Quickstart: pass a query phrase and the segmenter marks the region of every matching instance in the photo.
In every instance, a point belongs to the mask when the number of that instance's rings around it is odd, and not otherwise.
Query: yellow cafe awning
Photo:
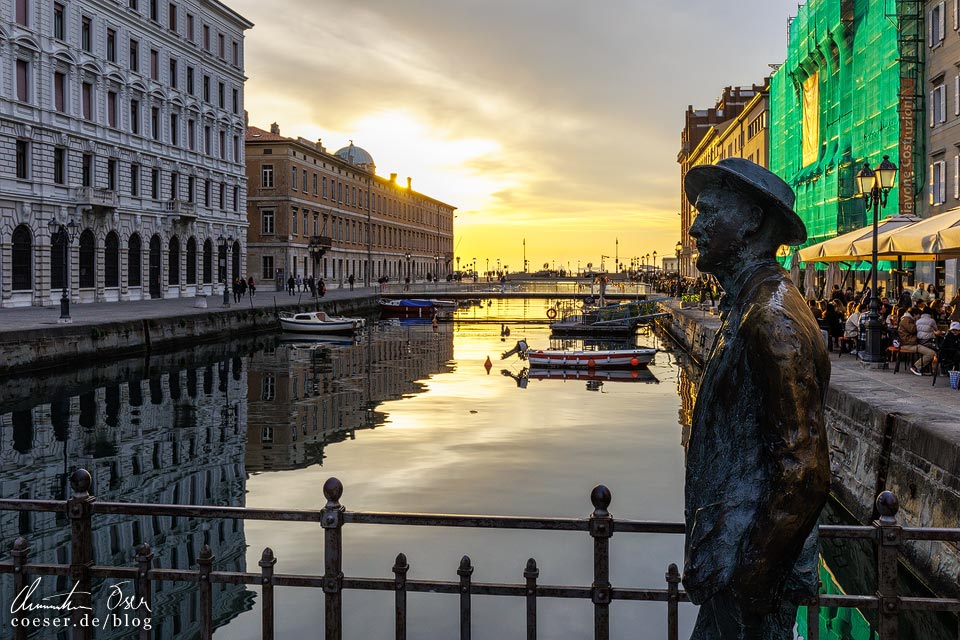
[[[886,259],[893,257],[902,256],[912,261],[930,261],[952,256],[960,256],[960,208],[920,220],[916,223],[882,235],[878,239],[878,257]],[[870,257],[872,249],[872,242],[870,236],[854,243],[854,251]]]
[[[870,260],[872,253],[872,244],[873,228],[872,224],[805,248],[799,251],[800,260],[804,262],[839,262],[861,260]],[[908,227],[921,220],[918,216],[902,214],[896,214],[878,221],[878,236]],[[866,241],[869,246],[865,253],[859,253],[859,249],[855,249],[859,241]]]

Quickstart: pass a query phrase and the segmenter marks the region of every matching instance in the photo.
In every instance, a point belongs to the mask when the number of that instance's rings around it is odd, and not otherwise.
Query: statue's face
[[[739,259],[740,251],[745,242],[746,225],[749,219],[748,212],[753,203],[739,193],[728,188],[708,187],[700,193],[695,204],[698,214],[688,233],[695,239],[698,251],[697,268],[704,273],[716,273],[717,269],[729,265],[734,266]]]

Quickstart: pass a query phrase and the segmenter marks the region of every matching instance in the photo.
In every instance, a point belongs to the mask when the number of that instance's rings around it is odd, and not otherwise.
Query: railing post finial
[[[535,579],[539,577],[539,570],[536,562],[534,558],[530,558],[527,562],[524,572],[524,577],[530,579]]]
[[[591,502],[595,508],[594,515],[597,517],[605,517],[609,515],[607,510],[612,500],[612,495],[609,489],[603,485],[598,485],[591,491]]]
[[[86,470],[81,468],[74,471],[70,478],[70,483],[76,498],[86,498],[90,496],[89,492],[92,485],[92,475]]]
[[[882,525],[891,525],[896,524],[896,517],[899,511],[899,502],[895,494],[889,491],[883,491],[878,496],[876,500],[876,505],[880,518],[879,520]]]
[[[336,509],[340,507],[339,501],[343,493],[343,484],[336,477],[331,477],[323,484],[323,493],[327,500],[328,501],[326,507],[330,509]]]

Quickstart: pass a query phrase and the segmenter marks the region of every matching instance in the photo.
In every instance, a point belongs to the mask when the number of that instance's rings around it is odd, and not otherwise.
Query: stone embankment
[[[207,342],[219,341],[241,336],[277,330],[276,311],[316,310],[317,305],[311,302],[279,304],[275,306],[264,299],[257,305],[238,304],[231,308],[205,309],[171,307],[171,301],[156,301],[155,305],[168,305],[164,311],[145,314],[141,317],[130,317],[129,309],[135,309],[139,303],[100,305],[104,310],[98,322],[89,317],[74,324],[57,324],[53,321],[23,329],[11,328],[7,322],[0,330],[0,376],[101,362],[114,358],[151,354]],[[332,314],[368,316],[377,311],[377,296],[371,293],[353,295],[321,300],[319,308]],[[55,310],[45,309],[46,315],[55,314]],[[20,310],[11,310],[9,314],[17,314]],[[89,313],[89,309],[79,309],[84,313]]]
[[[881,491],[890,490],[898,497],[900,505],[899,520],[904,527],[956,528],[960,522],[960,392],[950,389],[947,377],[938,378],[935,388],[930,377],[916,377],[901,369],[900,373],[861,364],[855,357],[831,355],[832,375],[826,403],[827,427],[831,453],[832,491],[837,500],[863,524],[877,517],[873,500]],[[936,542],[912,542],[905,546],[904,555],[911,568],[935,591],[946,596],[959,597],[960,553],[956,544]],[[717,316],[698,309],[680,309],[674,301],[662,305],[670,315],[661,318],[660,326],[701,363],[705,360],[720,322]]]

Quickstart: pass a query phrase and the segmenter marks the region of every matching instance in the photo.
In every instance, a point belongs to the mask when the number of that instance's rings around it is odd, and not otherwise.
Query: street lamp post
[[[227,250],[229,242],[232,240],[232,236],[226,237],[220,234],[217,239],[218,246],[220,250],[220,261],[221,277],[223,284],[223,307],[230,308],[230,301],[229,288],[227,280]]]
[[[656,276],[656,271],[657,267],[656,266],[657,252],[655,251],[654,250],[652,254],[653,258],[653,274],[655,278]]]
[[[675,247],[676,256],[677,262],[677,296],[680,297],[681,274],[680,269],[680,259],[682,247],[682,243],[678,241]]]
[[[411,255],[409,252],[405,254],[406,264],[406,277],[413,281],[411,270]]]
[[[72,323],[72,318],[70,314],[70,301],[68,293],[68,277],[69,247],[75,239],[79,229],[79,226],[72,217],[66,225],[60,223],[55,219],[52,218],[48,223],[48,228],[51,233],[51,237],[59,236],[63,247],[63,286],[60,304],[61,310],[61,314],[58,322],[63,324]]]
[[[883,324],[880,320],[878,310],[877,274],[878,251],[878,221],[880,209],[886,206],[889,191],[893,188],[898,167],[889,160],[889,155],[884,155],[883,159],[876,171],[872,170],[866,162],[856,176],[860,194],[863,198],[868,211],[872,206],[873,220],[873,232],[870,305],[867,320],[865,324],[866,342],[866,351],[858,354],[863,362],[882,362],[884,358],[883,347]]]
[[[439,280],[439,264],[440,258],[439,254],[435,254],[434,257],[435,266],[434,271],[434,280],[437,281]]]

